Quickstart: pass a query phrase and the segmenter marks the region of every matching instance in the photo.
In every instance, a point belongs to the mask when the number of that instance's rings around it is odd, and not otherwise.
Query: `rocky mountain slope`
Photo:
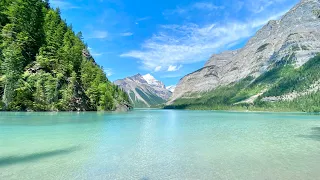
[[[235,83],[249,76],[255,79],[279,65],[289,63],[298,68],[305,64],[309,59],[317,55],[320,51],[320,20],[316,12],[320,7],[320,0],[302,0],[279,20],[273,20],[269,22],[251,38],[245,46],[241,49],[223,52],[212,56],[202,69],[196,71],[183,77],[178,84],[168,104],[174,104],[175,101],[182,98],[193,98],[198,95],[215,90],[217,88]]]
[[[150,107],[157,106],[157,105],[165,103],[170,97],[172,93],[168,90],[167,90],[165,86],[162,82],[155,79],[152,75],[148,74],[147,74],[143,76],[139,74],[137,74],[137,75],[116,81],[113,83],[117,85],[127,92],[131,101],[134,105],[134,107],[142,108],[143,107]]]
[[[302,0],[279,20],[275,21],[271,21],[260,30],[248,42],[242,49],[231,51],[227,51],[220,54],[213,55],[203,68],[196,71],[188,75],[181,79],[174,92],[172,97],[167,104],[167,108],[210,109],[239,109],[289,111],[320,111],[320,89],[319,85],[320,75],[320,30],[320,0]]]

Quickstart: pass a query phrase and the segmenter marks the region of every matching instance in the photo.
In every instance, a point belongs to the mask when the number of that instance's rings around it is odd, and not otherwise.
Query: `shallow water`
[[[0,113],[0,179],[135,179],[242,179],[247,180],[254,179],[284,179],[295,180],[307,179],[314,180],[320,178],[320,116],[295,113],[248,113],[199,111],[149,110],[141,110],[124,113]]]

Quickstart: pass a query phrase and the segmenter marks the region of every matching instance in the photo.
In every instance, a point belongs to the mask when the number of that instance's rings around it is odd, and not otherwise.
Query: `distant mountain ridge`
[[[113,83],[117,85],[120,87],[125,91],[128,93],[130,100],[136,108],[152,107],[165,103],[169,99],[171,95],[171,91],[167,90],[165,85],[160,81],[156,79],[150,74],[143,75],[139,74],[133,76],[118,80]]]

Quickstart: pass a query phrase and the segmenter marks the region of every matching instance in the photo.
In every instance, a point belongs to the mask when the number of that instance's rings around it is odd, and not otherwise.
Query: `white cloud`
[[[178,6],[174,9],[164,11],[163,14],[164,15],[183,14],[183,15],[191,11],[199,10],[202,11],[209,11],[220,10],[226,8],[223,6],[218,6],[210,2],[198,2],[194,3],[184,7],[180,7]]]
[[[109,77],[113,75],[114,74],[112,69],[110,68],[105,68],[104,71],[107,77]]]
[[[137,26],[140,22],[145,21],[150,19],[152,18],[148,16],[146,17],[138,18],[135,22],[135,23]]]
[[[104,53],[91,53],[91,55],[95,57],[100,56],[104,55],[102,54]]]
[[[177,67],[173,68],[172,64],[188,64],[206,60],[214,53],[225,49],[231,44],[236,44],[240,41],[251,36],[263,25],[272,19],[277,19],[287,11],[287,10],[268,17],[253,19],[246,21],[237,21],[233,22],[231,21],[224,23],[209,23],[206,25],[202,26],[192,23],[181,25],[163,25],[158,33],[154,34],[151,38],[145,41],[142,45],[141,50],[135,50],[127,52],[121,55],[121,57],[132,57],[141,60],[144,68],[149,70],[162,71],[166,70],[171,71],[178,69]],[[167,69],[161,68],[166,67]]]
[[[154,68],[154,71],[157,72],[161,70],[163,68],[160,66],[158,66]]]
[[[217,6],[211,3],[205,2],[198,2],[192,5],[192,7],[196,9],[203,10],[207,10],[212,11],[210,10],[224,9],[224,7],[222,6]]]
[[[254,13],[259,13],[263,11],[268,7],[273,4],[273,1],[267,0],[255,0],[257,1],[252,1],[251,4],[248,4],[252,6],[249,8],[248,9]]]
[[[134,35],[133,34],[132,32],[124,32],[126,33],[121,33],[120,35],[125,37],[130,36]]]
[[[101,56],[106,54],[110,54],[112,52],[98,52],[94,49],[90,47],[88,47],[88,51],[89,50],[91,55],[94,57],[96,57]]]
[[[175,7],[177,8],[172,10],[167,10],[163,12],[163,15],[169,15],[178,14],[182,14],[188,12],[188,9],[179,7]]]
[[[60,7],[58,8],[65,9],[76,9],[81,8],[70,3],[65,1],[66,0],[50,0],[50,4],[55,8]]]
[[[171,72],[178,71],[182,66],[183,65],[177,66],[169,65],[169,66],[167,70],[167,71]]]
[[[148,16],[146,17],[139,18],[136,20],[137,22],[144,21],[151,19],[152,18]]]
[[[245,2],[246,6],[248,10],[254,13],[260,13],[266,10],[267,10],[267,8],[273,5],[280,6],[282,5],[280,4],[289,0],[257,0],[251,1],[253,0],[249,0]]]
[[[107,33],[109,32],[105,31],[96,30],[92,32],[92,34],[88,37],[91,39],[103,39],[107,38],[109,34]]]

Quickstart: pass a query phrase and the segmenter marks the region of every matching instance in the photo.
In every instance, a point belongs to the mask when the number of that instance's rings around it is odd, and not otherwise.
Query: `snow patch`
[[[146,80],[149,85],[155,86],[161,88],[165,88],[165,85],[160,81],[156,79],[150,74],[146,74],[146,75],[141,76]]]
[[[173,93],[176,87],[176,85],[173,85],[166,87],[166,89]]]

